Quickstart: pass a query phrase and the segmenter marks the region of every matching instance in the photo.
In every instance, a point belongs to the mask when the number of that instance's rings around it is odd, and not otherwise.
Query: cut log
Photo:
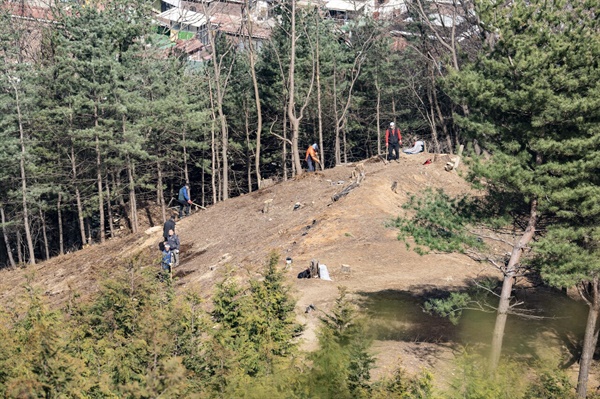
[[[341,191],[337,193],[332,196],[332,199],[334,202],[345,196],[351,191],[356,188],[360,186],[360,182],[353,182]]]

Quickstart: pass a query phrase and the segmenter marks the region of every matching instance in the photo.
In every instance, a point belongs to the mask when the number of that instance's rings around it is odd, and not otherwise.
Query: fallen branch
[[[360,182],[353,182],[345,188],[340,192],[333,195],[332,198],[334,202],[345,196],[351,191],[356,188],[360,186]]]
[[[190,203],[195,206],[204,210],[206,210],[206,208],[194,202]]]

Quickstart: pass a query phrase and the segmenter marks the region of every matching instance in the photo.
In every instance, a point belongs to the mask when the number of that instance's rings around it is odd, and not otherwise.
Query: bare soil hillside
[[[469,187],[455,171],[445,172],[444,161],[423,165],[432,154],[402,155],[399,162],[384,163],[376,159],[364,161],[366,175],[360,186],[334,203],[331,197],[350,184],[354,164],[300,176],[264,189],[211,206],[177,222],[176,228],[182,243],[181,265],[175,271],[177,289],[194,289],[209,299],[215,281],[221,279],[226,268],[231,268],[242,278],[256,275],[273,250],[281,254],[281,264],[284,268],[286,256],[294,260],[286,272],[298,304],[298,318],[307,326],[302,345],[307,349],[315,348],[319,312],[328,310],[337,296],[339,285],[346,286],[353,295],[394,291],[421,292],[428,289],[463,286],[471,279],[483,273],[492,273],[463,255],[452,254],[434,254],[422,256],[407,250],[405,244],[397,240],[397,230],[386,227],[386,223],[404,212],[401,207],[410,195],[428,188],[442,188],[451,195],[468,192]],[[33,282],[55,305],[64,302],[72,290],[84,294],[90,294],[97,290],[97,283],[115,264],[139,254],[155,259],[159,257],[158,244],[162,239],[162,225],[141,233],[114,240],[22,269],[0,271],[0,296],[4,303],[21,292],[27,276],[33,275]],[[381,374],[395,365],[399,357],[409,369],[417,370],[422,366],[431,367],[451,356],[450,350],[440,345],[407,343],[396,341],[376,341],[374,345],[378,363],[375,375]],[[298,273],[307,268],[312,258],[327,266],[333,281],[297,278]],[[268,213],[262,211],[266,200],[273,200]],[[311,303],[318,311],[305,313],[305,309]],[[398,188],[392,190],[395,181]]]

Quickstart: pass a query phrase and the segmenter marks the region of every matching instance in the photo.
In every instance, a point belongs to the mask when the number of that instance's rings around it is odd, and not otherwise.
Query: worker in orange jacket
[[[320,164],[316,150],[317,151],[319,146],[315,143],[308,147],[308,148],[306,152],[305,159],[308,165],[308,171],[312,171],[311,172],[315,171],[315,168],[316,164]]]

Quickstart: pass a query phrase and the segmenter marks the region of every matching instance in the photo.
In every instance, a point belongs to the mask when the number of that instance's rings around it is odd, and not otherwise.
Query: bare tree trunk
[[[59,253],[60,255],[64,255],[64,236],[63,231],[62,210],[62,193],[60,192],[58,193],[57,206],[57,217],[58,221],[59,237]]]
[[[216,175],[217,181],[216,179],[217,187],[217,201],[221,202],[222,200],[223,202],[223,192],[222,177],[223,179],[222,173],[223,173],[221,165],[221,158],[218,156],[216,156]],[[217,140],[217,148],[219,148],[219,143]]]
[[[189,184],[190,183],[188,167],[188,159],[187,150],[186,137],[185,126],[182,132],[182,142],[183,152],[184,170],[184,174],[185,182]]]
[[[29,263],[35,264],[35,254],[33,242],[29,224],[29,218],[27,200],[27,190],[25,166],[25,157],[26,153],[25,148],[25,137],[22,119],[20,99],[18,90],[12,78],[8,77],[13,87],[15,94],[15,103],[17,112],[19,129],[19,141],[21,149],[20,166],[22,198],[23,214],[23,220],[29,254]]]
[[[382,151],[381,150],[381,128],[380,130],[381,122],[381,89],[378,78],[378,74],[376,74],[375,81],[375,85],[377,92],[376,113],[377,145],[377,155],[381,155]]]
[[[287,159],[287,114],[284,114],[283,119],[282,128],[282,132],[284,140],[282,140],[282,154],[283,174],[283,179],[285,182],[288,178]]]
[[[312,75],[310,85],[303,104],[298,112],[296,111],[295,94],[296,96],[295,79],[296,43],[298,37],[296,23],[296,0],[291,0],[291,12],[290,16],[291,20],[290,37],[291,39],[289,68],[288,75],[288,85],[289,91],[288,104],[288,108],[287,112],[292,131],[291,142],[292,162],[295,173],[299,175],[303,173],[299,145],[299,126],[302,119],[304,111],[309,102],[311,92],[314,85],[315,73],[315,62],[313,56],[313,64]]]
[[[99,229],[100,233],[100,242],[103,243],[105,242],[105,225],[104,202],[103,196],[102,175],[102,166],[101,157],[99,136],[97,132],[95,134],[96,165],[97,171],[98,203],[99,201],[99,221],[100,225]],[[97,105],[94,105],[94,122],[96,129],[99,127],[98,121],[99,119]]]
[[[86,217],[85,219],[87,234],[88,238],[87,242],[91,244],[92,242],[92,231],[89,217]]]
[[[347,164],[348,162],[347,152],[347,148],[346,129],[347,123],[346,120],[343,125],[345,127],[342,129],[343,149],[344,159],[344,163]],[[347,118],[344,118],[345,121]]]
[[[296,43],[297,39],[296,34],[296,0],[291,0],[291,30],[290,34],[291,40],[290,56],[288,78],[289,95],[288,100],[288,108],[287,113],[292,131],[291,142],[292,162],[295,166],[297,175],[302,173],[302,168],[300,160],[298,143],[299,139],[299,122],[295,112],[295,75]]]
[[[42,224],[42,232],[45,252],[46,260],[50,259],[49,242],[48,244],[47,231],[45,218],[45,214],[40,207],[39,213],[40,211],[40,217]]]
[[[167,219],[166,211],[166,207],[164,195],[163,181],[162,172],[162,166],[159,160],[157,160],[157,202],[161,205],[162,221],[164,225]]]
[[[114,225],[111,201],[110,185],[108,181],[108,177],[107,175],[106,182],[106,186],[107,212],[109,228],[110,237],[113,238],[115,237],[115,229]]]
[[[504,273],[504,277],[493,335],[490,358],[490,369],[495,371],[498,366],[502,348],[503,338],[507,317],[510,307],[511,294],[515,276],[519,268],[519,262],[522,254],[535,235],[537,220],[537,199],[533,199],[530,204],[530,213],[527,227],[519,240],[513,247],[512,252]]]
[[[134,166],[131,161],[129,153],[127,155],[127,170],[129,185],[129,195],[130,209],[132,229],[132,233],[138,233],[138,220],[136,198],[135,192],[134,171]]]
[[[434,143],[435,153],[441,153],[437,135],[437,127],[435,121],[436,118],[435,115],[432,92],[435,88],[433,86],[433,81],[432,84],[428,87],[427,91],[429,104],[429,119],[431,122],[431,131],[433,143]]]
[[[130,230],[132,229],[131,222],[127,207],[120,191],[121,184],[120,173],[118,172],[111,172],[113,188],[112,191],[115,196],[120,209],[127,222],[127,226]]]
[[[247,150],[246,153],[247,177],[248,192],[251,193],[252,191],[252,169],[250,145],[249,121],[248,109],[246,106],[245,113],[245,119],[246,141]],[[259,185],[260,187],[260,182]]]
[[[360,51],[357,51],[353,61],[353,64],[349,72],[350,82],[343,106],[340,112],[338,114],[337,103],[337,96],[336,65],[334,62],[334,104],[336,123],[336,152],[340,152],[339,145],[339,132],[342,131],[343,139],[344,162],[348,163],[347,152],[347,144],[346,135],[347,117],[353,96],[353,90],[356,83],[361,74],[362,66],[366,58],[365,56],[375,37],[376,30],[372,30],[368,39],[363,42]],[[336,162],[338,165],[341,160],[341,155],[337,155]]]
[[[591,365],[598,340],[599,333],[598,322],[598,317],[600,310],[600,301],[599,282],[598,277],[594,277],[592,281],[583,283],[580,285],[587,285],[587,287],[578,288],[580,295],[588,305],[589,309],[586,325],[582,351],[580,362],[577,389],[577,398],[586,398],[588,381]]]
[[[221,71],[224,70],[223,61],[232,48],[232,42],[227,49],[221,54],[217,55],[215,38],[216,34],[216,30],[212,31],[212,23],[209,29],[208,36],[212,50],[211,53],[216,96],[216,101],[211,101],[211,104],[216,107],[219,119],[221,132],[222,191],[222,199],[226,201],[229,197],[229,180],[228,171],[229,167],[228,160],[228,126],[226,116],[223,109],[223,98],[224,100],[228,80],[232,70],[233,62],[228,66],[228,71],[225,77],[223,77]],[[203,2],[204,15],[210,15],[205,4]]]
[[[325,165],[325,158],[323,140],[323,121],[321,97],[320,69],[320,40],[319,23],[321,16],[317,13],[316,20],[316,28],[317,32],[316,41],[315,51],[316,69],[317,93],[317,108],[318,116],[317,114],[318,124],[319,146],[320,154],[321,168],[324,169]]]
[[[206,193],[205,184],[205,173],[204,168],[202,168],[201,179],[201,196],[202,196],[201,200],[201,204],[204,208],[206,205],[206,201],[205,197]]]
[[[78,215],[80,235],[81,235],[81,244],[83,247],[87,243],[85,231],[84,220],[83,207],[82,203],[81,196],[77,182],[77,165],[74,150],[74,144],[71,139],[71,150],[70,154],[72,174],[73,184],[75,191],[76,202]]]
[[[213,200],[213,204],[217,203],[217,187],[216,180],[217,176],[216,161],[216,152],[217,154],[215,128],[216,116],[214,112],[214,102],[212,86],[209,79],[209,94],[211,105],[211,113],[212,117],[211,124],[211,183]]]
[[[246,18],[248,33],[248,50],[251,76],[254,90],[254,97],[257,115],[256,147],[255,154],[255,162],[254,164],[258,187],[259,189],[261,186],[260,158],[261,152],[262,119],[262,110],[259,91],[258,79],[256,73],[256,57],[252,35],[252,31],[253,25],[250,18]],[[246,0],[246,10],[251,10],[250,1]]]
[[[17,235],[16,233],[17,239],[17,254],[18,264],[20,265],[24,263],[23,255],[22,250],[22,239],[20,230],[17,230]]]
[[[337,87],[337,65],[334,60],[333,75],[333,101],[334,117],[336,122],[335,129],[334,152],[335,150],[335,165],[337,166],[341,164],[341,151],[340,128],[339,123],[336,123],[339,121],[338,110]]]
[[[6,220],[4,211],[4,207],[0,204],[0,215],[1,219],[0,220],[2,224],[2,228],[4,240],[8,257],[10,266],[15,267],[16,265],[12,254],[12,250],[10,246],[10,243],[6,229]]]

